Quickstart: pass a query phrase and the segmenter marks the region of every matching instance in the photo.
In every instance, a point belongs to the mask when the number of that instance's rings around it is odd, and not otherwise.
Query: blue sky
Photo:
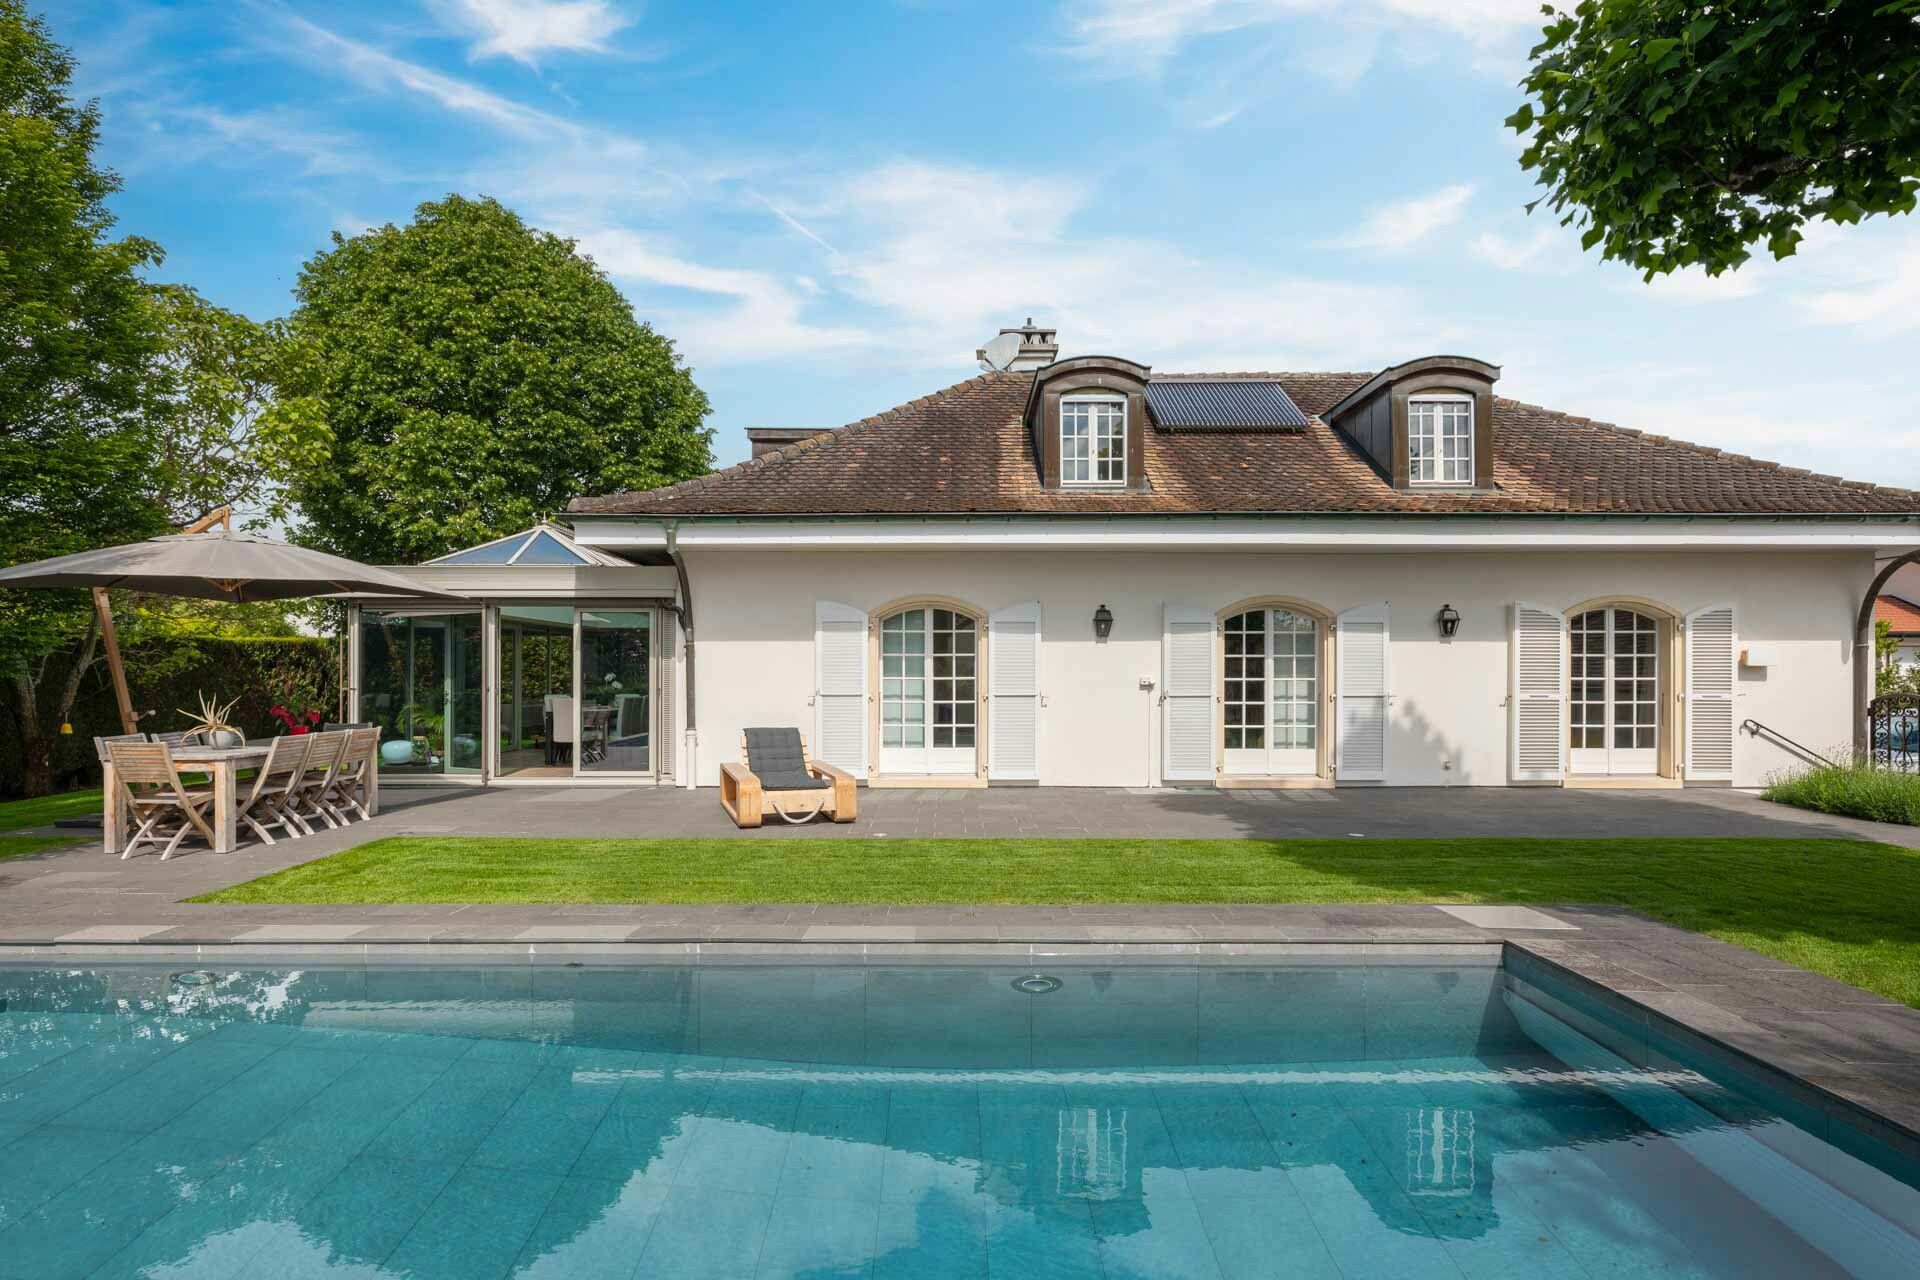
[[[713,401],[718,462],[745,456],[744,426],[836,426],[972,375],[974,347],[1028,314],[1058,327],[1065,351],[1122,354],[1163,370],[1370,369],[1426,353],[1463,351],[1505,366],[1505,395],[1861,480],[1920,485],[1920,221],[1815,230],[1796,260],[1652,285],[1579,249],[1577,233],[1521,208],[1536,192],[1504,127],[1537,21],[1536,0],[1120,0],[735,6],[606,0],[331,0],[321,3],[70,0],[42,9],[81,60],[78,90],[103,102],[106,160],[122,173],[121,228],[157,239],[169,254],[160,273],[259,319],[286,313],[298,268],[335,232],[406,220],[417,203],[454,191],[497,196],[539,226],[577,238],[653,325],[675,339]]]

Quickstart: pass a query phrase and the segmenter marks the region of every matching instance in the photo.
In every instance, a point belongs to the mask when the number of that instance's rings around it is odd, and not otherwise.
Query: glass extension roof
[[[624,561],[578,544],[564,528],[543,522],[531,528],[427,561],[428,566],[486,566],[575,567],[599,565],[625,565]]]

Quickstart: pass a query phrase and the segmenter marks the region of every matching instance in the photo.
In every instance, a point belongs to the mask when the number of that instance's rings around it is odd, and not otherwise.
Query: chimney
[[[750,427],[745,430],[751,446],[751,457],[756,459],[794,443],[823,433],[826,428],[796,428]]]
[[[1036,326],[1030,316],[1023,327],[1002,328],[994,340],[976,352],[976,357],[987,367],[1017,372],[1036,370],[1048,366],[1058,358],[1059,349],[1054,328]]]

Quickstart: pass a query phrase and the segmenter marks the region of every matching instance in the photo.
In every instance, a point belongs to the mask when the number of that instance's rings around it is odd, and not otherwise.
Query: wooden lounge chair
[[[857,791],[854,777],[841,769],[808,756],[804,736],[795,728],[747,728],[742,735],[742,763],[723,763],[720,780],[722,805],[740,828],[758,828],[768,807],[789,823],[799,824],[824,812],[836,823],[852,823],[857,816]]]

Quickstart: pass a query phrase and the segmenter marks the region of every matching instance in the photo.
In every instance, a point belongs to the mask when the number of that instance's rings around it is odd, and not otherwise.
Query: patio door
[[[1318,733],[1320,628],[1312,617],[1281,608],[1251,610],[1226,618],[1222,630],[1224,666],[1222,696],[1223,774],[1258,777],[1316,774],[1318,765]]]
[[[974,618],[958,610],[918,605],[883,618],[880,630],[881,682],[880,725],[881,731],[880,770],[884,775],[972,775],[977,769],[978,687],[978,627]]]
[[[1583,611],[1570,619],[1570,772],[1588,775],[1655,775],[1659,769],[1660,685],[1660,621],[1626,607],[1614,606]]]
[[[575,776],[651,773],[653,768],[652,713],[652,675],[654,635],[652,610],[576,609],[576,694],[573,705],[577,718],[576,746],[572,753]]]

